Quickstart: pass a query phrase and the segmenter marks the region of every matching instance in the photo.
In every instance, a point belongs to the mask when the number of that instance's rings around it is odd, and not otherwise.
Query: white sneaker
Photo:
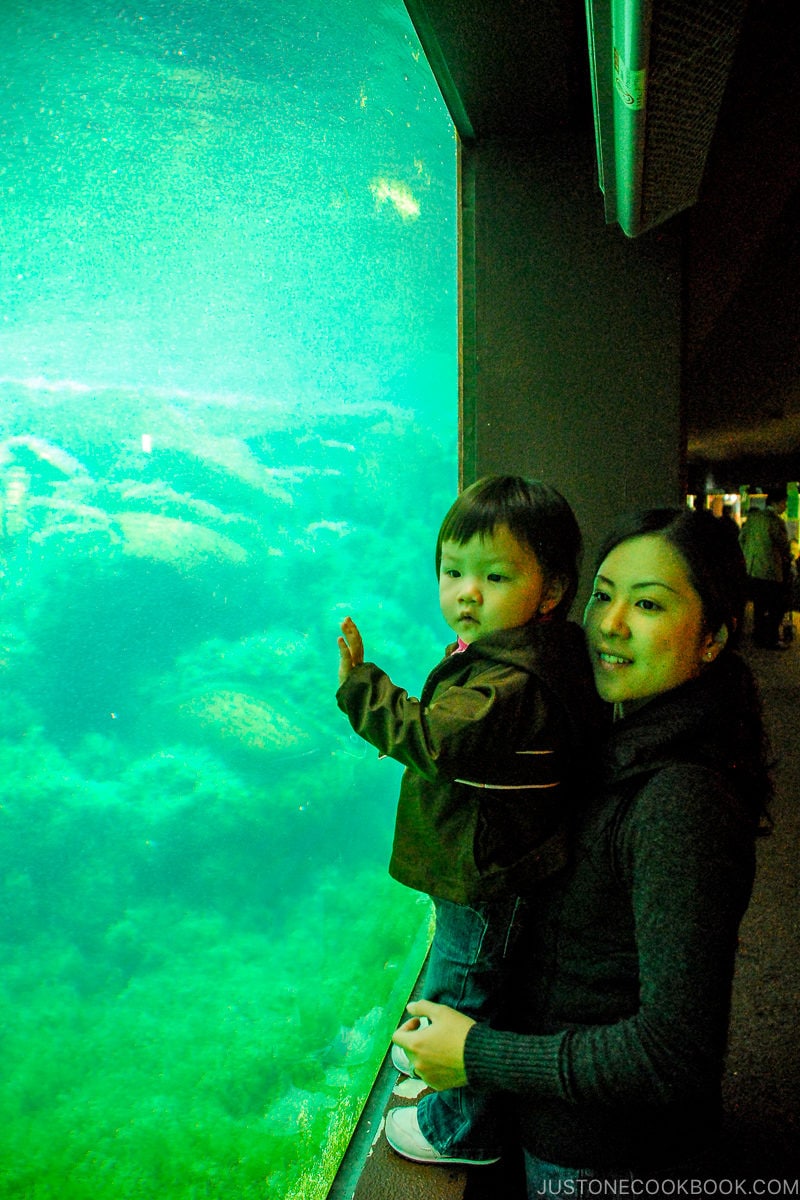
[[[412,1078],[419,1078],[416,1072],[413,1064],[408,1054],[403,1048],[392,1042],[391,1051],[391,1060],[396,1070],[400,1073]],[[418,1019],[420,1028],[424,1028],[430,1024],[429,1018],[422,1017]]]
[[[444,1154],[438,1151],[423,1135],[420,1131],[416,1106],[409,1105],[392,1109],[387,1112],[385,1120],[385,1133],[390,1146],[400,1155],[412,1161],[425,1164],[450,1165],[454,1164],[475,1165],[489,1165],[499,1161],[498,1157],[479,1159],[471,1157]]]
[[[407,1052],[403,1048],[398,1045],[393,1043],[391,1047],[391,1060],[396,1070],[400,1073],[412,1078],[417,1078],[415,1070]]]

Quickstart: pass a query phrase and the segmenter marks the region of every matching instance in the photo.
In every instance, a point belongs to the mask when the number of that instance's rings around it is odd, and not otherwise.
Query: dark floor
[[[759,841],[757,878],[751,904],[741,929],[741,946],[735,981],[727,1073],[724,1084],[726,1115],[720,1152],[703,1195],[800,1196],[800,915],[800,628],[795,641],[783,652],[746,648],[745,652],[759,681],[775,762],[774,832]],[[462,1200],[523,1200],[524,1192],[517,1164],[505,1162],[494,1167],[464,1171],[408,1164],[392,1152],[379,1134],[355,1194],[357,1200]]]
[[[774,831],[760,842],[758,870],[752,901],[742,924],[725,1085],[726,1117],[721,1164],[726,1177],[797,1180],[800,1170],[800,633],[785,652],[754,650],[746,652],[759,681],[775,762],[776,795],[773,809]]]

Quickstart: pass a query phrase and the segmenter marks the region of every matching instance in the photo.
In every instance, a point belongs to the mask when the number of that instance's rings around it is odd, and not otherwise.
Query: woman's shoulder
[[[625,816],[616,828],[609,850],[613,873],[622,889],[635,897],[636,905],[668,907],[674,914],[684,912],[687,922],[719,906],[743,913],[749,897],[755,869],[755,829],[745,807],[722,773],[707,765],[675,762],[657,771],[639,790]]]
[[[654,824],[669,823],[677,818],[706,820],[709,810],[720,809],[744,817],[748,810],[739,793],[734,769],[699,760],[666,761],[614,785],[610,790],[612,805],[621,807],[625,820],[636,823]]]
[[[706,814],[711,807],[738,808],[736,794],[725,772],[720,767],[696,761],[675,760],[664,763],[651,769],[629,791],[632,801],[628,807],[629,820],[637,822],[654,823],[669,822],[679,815]]]
[[[728,773],[707,763],[674,761],[656,768],[625,795],[617,791],[615,799],[615,816],[610,824],[617,853],[624,858],[657,859],[675,864],[705,856],[712,857],[722,853],[725,846],[737,855],[751,853],[756,831],[751,812]]]

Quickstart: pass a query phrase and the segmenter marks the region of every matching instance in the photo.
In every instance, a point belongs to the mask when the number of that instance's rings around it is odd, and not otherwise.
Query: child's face
[[[490,633],[523,625],[533,617],[555,606],[563,589],[548,585],[536,555],[527,545],[518,541],[506,526],[497,526],[489,536],[476,535],[465,543],[443,542],[439,579],[440,608],[448,625],[466,644]]]

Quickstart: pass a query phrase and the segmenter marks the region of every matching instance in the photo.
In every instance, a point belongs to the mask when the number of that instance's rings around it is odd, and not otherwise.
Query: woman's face
[[[584,626],[598,692],[604,700],[621,705],[624,713],[698,675],[703,664],[712,660],[722,647],[705,628],[700,597],[690,581],[682,556],[661,536],[654,534],[635,537],[617,546],[601,564],[584,615]]]

